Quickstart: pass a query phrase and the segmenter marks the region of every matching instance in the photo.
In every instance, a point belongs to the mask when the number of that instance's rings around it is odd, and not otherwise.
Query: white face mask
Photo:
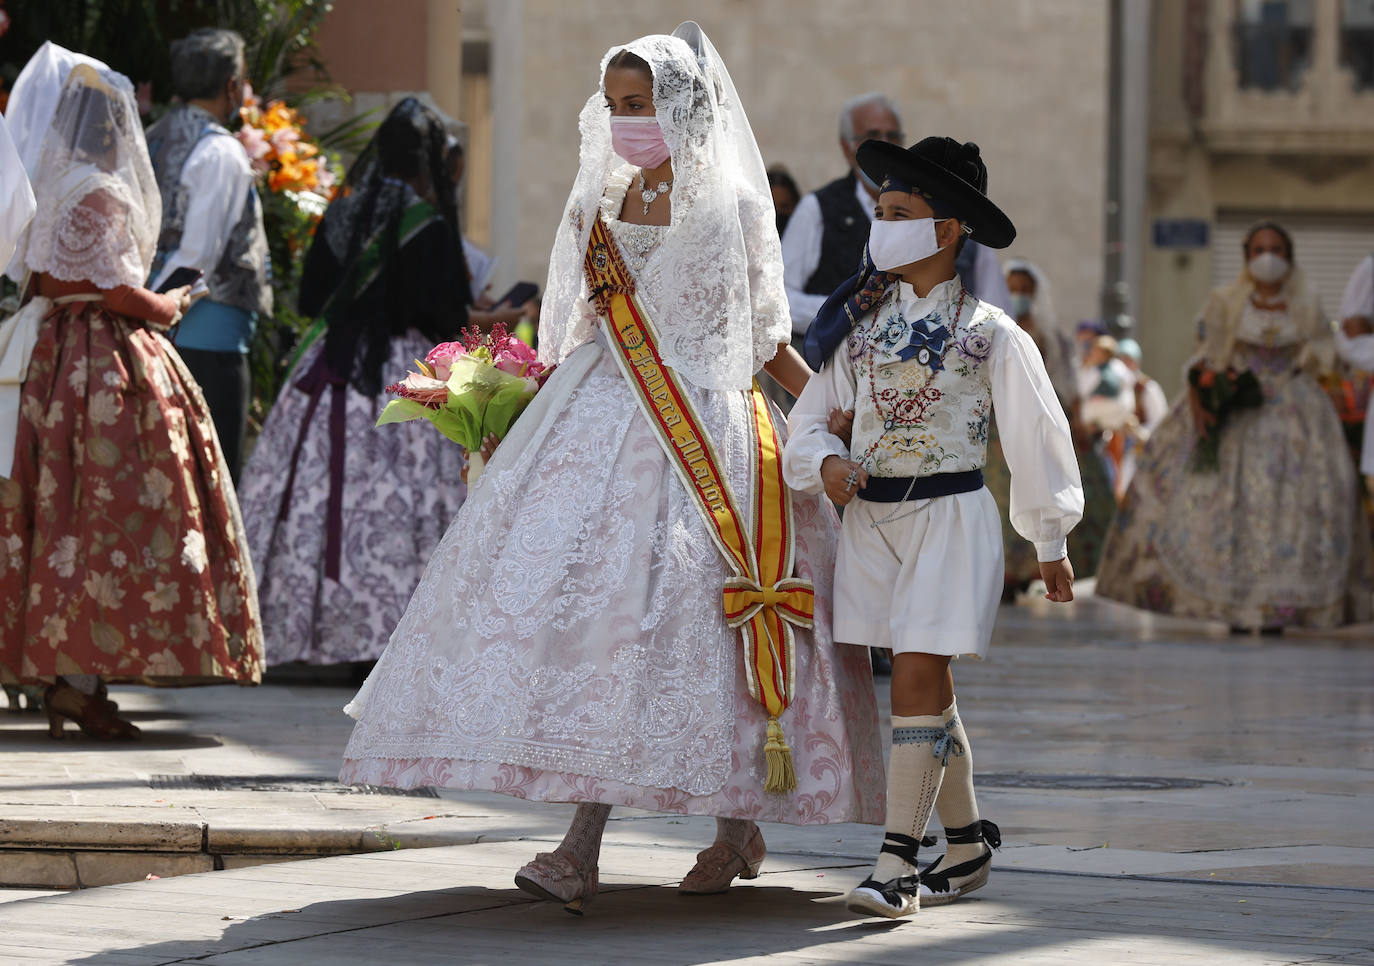
[[[1286,277],[1290,270],[1290,262],[1282,256],[1272,252],[1265,252],[1249,260],[1248,265],[1248,270],[1251,276],[1257,281],[1265,283],[1275,283]]]
[[[939,252],[942,248],[936,243],[935,222],[949,219],[922,218],[902,220],[874,220],[870,228],[869,253],[876,268],[881,271],[888,271],[923,260]]]

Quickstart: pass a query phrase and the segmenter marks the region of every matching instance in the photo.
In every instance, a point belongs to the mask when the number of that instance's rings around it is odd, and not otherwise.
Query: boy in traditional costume
[[[783,468],[788,485],[805,492],[824,492],[846,509],[837,559],[834,611],[834,640],[895,651],[892,679],[893,745],[889,761],[886,834],[874,872],[846,898],[851,911],[894,918],[955,899],[984,885],[1000,834],[993,823],[980,820],[973,789],[970,742],[956,710],[950,661],[958,655],[986,655],[1002,587],[1003,559],[998,510],[982,479],[990,419],[995,411],[1011,476],[1011,521],[1035,545],[1049,600],[1071,601],[1073,576],[1064,539],[1083,511],[1083,493],[1067,421],[1033,340],[999,309],[969,295],[954,268],[965,235],[998,250],[1015,239],[1014,225],[986,195],[987,172],[976,145],[933,136],[908,149],[877,141],[865,142],[856,155],[861,169],[882,186],[862,270],[831,296],[807,334],[804,356],[820,374],[809,382],[792,412]],[[916,857],[932,808],[938,811],[949,849],[923,873]]]

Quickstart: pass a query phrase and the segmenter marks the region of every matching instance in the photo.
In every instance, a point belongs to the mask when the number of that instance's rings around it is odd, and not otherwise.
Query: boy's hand
[[[1044,598],[1054,602],[1068,602],[1074,599],[1072,587],[1074,576],[1072,567],[1067,556],[1057,561],[1039,562],[1040,574],[1046,585],[1047,591]]]
[[[846,506],[868,482],[868,474],[860,464],[831,454],[825,458],[821,467],[821,474],[827,495],[838,506]]]

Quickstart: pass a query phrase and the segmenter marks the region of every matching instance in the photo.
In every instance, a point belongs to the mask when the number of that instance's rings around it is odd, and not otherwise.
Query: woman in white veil
[[[666,363],[690,398],[736,497],[751,498],[752,376],[764,367],[796,392],[809,372],[785,343],[790,333],[777,233],[765,171],[737,94],[717,53],[695,24],[685,24],[672,36],[653,35],[608,50],[580,119],[581,166],[555,240],[540,330],[540,354],[559,367],[494,455],[432,559],[384,655],[348,710],[358,721],[344,757],[343,780],[395,787],[431,786],[498,791],[528,799],[580,803],[572,825],[558,849],[535,857],[516,877],[522,889],[577,906],[597,893],[600,838],[612,805],[717,817],[717,838],[682,884],[685,893],[723,892],[737,875],[755,876],[766,851],[756,821],[804,823],[883,820],[882,764],[870,671],[863,650],[833,647],[828,606],[836,542],[834,510],[820,499],[792,493],[797,576],[815,583],[815,628],[796,633],[796,681],[785,717],[798,786],[784,795],[765,791],[767,713],[750,694],[739,634],[727,625],[720,599],[727,565],[620,369],[583,271],[589,235],[599,219],[622,256]]]
[[[44,684],[51,736],[61,738],[64,719],[95,737],[128,740],[140,734],[104,695],[107,681],[174,686],[221,683],[257,684],[263,664],[255,588],[235,499],[203,397],[162,332],[177,321],[188,300],[186,288],[160,295],[143,287],[157,240],[161,206],[130,82],[119,74],[79,63],[63,82],[33,177],[38,210],[14,257],[31,276],[24,314],[36,323],[22,387],[13,463],[0,485],[0,684]]]
[[[1079,415],[1078,362],[1073,339],[1056,313],[1050,279],[1036,263],[1024,258],[1011,258],[1004,267],[1011,304],[1008,312],[1036,343],[1073,433],[1085,501],[1084,515],[1068,536],[1069,554],[1079,578],[1095,576],[1103,541],[1116,507],[1110,479],[1090,434],[1084,430]],[[1039,576],[1039,565],[1033,550],[1009,523],[1011,477],[995,425],[990,434],[987,463],[984,469],[985,481],[1001,512],[1005,565],[1003,600],[1011,602]]]

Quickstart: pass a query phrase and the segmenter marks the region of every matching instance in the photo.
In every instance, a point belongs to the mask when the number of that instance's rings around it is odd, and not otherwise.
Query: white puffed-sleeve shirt
[[[932,439],[924,455],[888,458],[882,476],[930,476],[930,449],[939,452],[938,473],[980,469],[986,462],[986,432],[976,429],[980,417],[985,422],[988,401],[996,421],[1002,448],[1011,472],[1010,520],[1016,531],[1034,544],[1040,561],[1057,561],[1066,555],[1066,536],[1082,517],[1084,502],[1081,480],[1067,420],[1034,341],[997,307],[981,301],[961,312],[954,337],[963,343],[980,334],[990,343],[980,364],[960,367],[948,356],[943,370],[930,382],[943,394],[920,431]],[[792,488],[813,494],[825,490],[819,469],[828,455],[852,458],[851,448],[828,431],[828,414],[835,409],[855,411],[854,453],[867,450],[862,433],[865,408],[873,409],[866,375],[858,374],[850,349],[856,334],[852,334],[820,372],[812,376],[789,416],[789,441],[784,452],[784,477]],[[949,304],[958,293],[957,277],[919,298],[911,287],[901,282],[897,306],[904,319],[922,321],[940,304]],[[879,321],[872,313],[860,322],[860,328],[875,326]]]

